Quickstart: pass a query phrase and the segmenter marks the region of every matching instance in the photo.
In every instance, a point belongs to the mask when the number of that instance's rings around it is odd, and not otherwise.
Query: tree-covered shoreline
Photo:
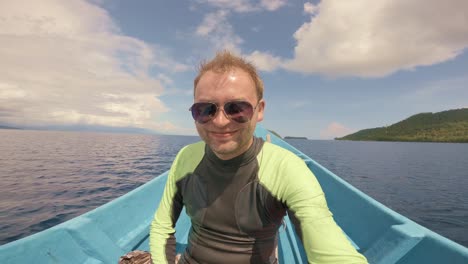
[[[337,140],[372,141],[399,141],[422,142],[443,142],[468,143],[468,108],[464,108],[434,113],[422,113],[414,115],[404,120],[389,126],[361,130],[355,133],[339,138],[334,138]]]

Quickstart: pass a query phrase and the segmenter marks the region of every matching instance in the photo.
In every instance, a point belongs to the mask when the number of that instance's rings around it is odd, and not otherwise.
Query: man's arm
[[[182,198],[177,188],[176,183],[177,157],[170,170],[161,201],[151,224],[150,233],[150,251],[153,263],[175,263],[175,252],[176,242],[174,234],[175,234],[175,225],[182,209],[183,205]]]
[[[152,256],[153,263],[174,263],[176,242],[175,239],[175,225],[183,207],[183,199],[181,191],[178,187],[178,183],[186,176],[191,174],[195,169],[202,159],[204,155],[205,143],[199,142],[187,146],[180,150],[175,159],[171,167],[162,197],[158,208],[153,219],[150,230],[150,252]]]
[[[294,157],[285,162],[284,170],[281,174],[288,178],[285,189],[285,202],[288,208],[288,213],[295,226],[297,232],[303,243],[308,259],[308,263],[367,263],[366,258],[356,250],[348,240],[341,228],[336,224],[328,207],[321,187],[316,178],[301,159]]]

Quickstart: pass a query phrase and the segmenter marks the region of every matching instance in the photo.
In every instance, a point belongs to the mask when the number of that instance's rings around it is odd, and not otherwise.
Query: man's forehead
[[[218,69],[213,69],[209,70],[204,74],[219,75],[225,75],[242,74],[246,74],[248,73],[244,70],[240,68],[236,67],[228,67],[230,68]]]
[[[200,79],[199,84],[204,81],[235,81],[239,79],[240,78],[244,77],[248,79],[254,84],[252,79],[248,73],[244,70],[240,68],[233,67],[228,69],[222,70],[210,70],[206,72],[202,75]]]

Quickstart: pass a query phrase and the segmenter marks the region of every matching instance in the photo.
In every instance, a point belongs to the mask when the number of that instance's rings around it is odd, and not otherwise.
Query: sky
[[[196,135],[194,123],[188,110],[193,102],[193,82],[200,61],[212,58],[217,51],[228,49],[244,57],[258,68],[265,85],[266,110],[263,126],[285,136],[304,136],[310,139],[332,139],[363,129],[390,125],[417,113],[441,111],[468,107],[468,0],[353,0],[292,1],[282,0],[180,0],[175,1],[151,0],[47,0],[35,1],[0,1],[0,124],[21,127],[85,127],[140,128],[165,134]]]

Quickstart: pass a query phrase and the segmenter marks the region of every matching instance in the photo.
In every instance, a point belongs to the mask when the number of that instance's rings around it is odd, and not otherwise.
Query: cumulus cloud
[[[250,12],[255,10],[256,8],[250,2],[250,0],[195,0],[200,4],[204,4],[219,8],[225,10],[232,10],[236,12]]]
[[[348,128],[341,124],[337,122],[332,122],[324,129],[320,132],[320,138],[323,139],[331,139],[344,136],[354,132],[353,129]]]
[[[398,1],[388,0],[375,1],[369,0],[343,1],[339,0],[323,0],[316,6],[306,3],[304,7],[305,12],[312,13],[311,20],[303,25],[295,32],[294,37],[297,41],[294,58],[282,66],[290,70],[307,73],[318,73],[333,76],[350,76],[373,77],[384,76],[399,70],[410,70],[420,66],[432,65],[452,59],[463,52],[468,46],[468,1],[462,0],[449,0],[445,1],[431,0]]]
[[[248,0],[196,0],[196,3],[209,5],[220,9],[227,10],[231,10],[239,13],[254,12],[263,11],[261,10],[273,11],[277,10],[286,4],[288,0],[260,0],[259,2]]]
[[[204,18],[202,23],[198,26],[196,30],[196,34],[202,36],[206,36],[213,32],[217,31],[221,31],[222,29],[226,27],[228,12],[224,10],[220,10],[212,13],[208,13]]]
[[[223,10],[219,10],[212,13],[208,13],[204,18],[201,24],[197,27],[196,31],[196,35],[207,39],[211,43],[214,50],[218,50],[225,49],[240,53],[240,45],[244,40],[234,32],[233,26],[228,22],[229,11]]]
[[[73,124],[115,126],[134,126],[158,130],[171,126],[155,122],[159,113],[168,111],[167,107],[157,98],[164,91],[160,80],[149,75],[150,67],[159,67],[171,71],[184,70],[185,65],[176,63],[165,52],[140,40],[122,35],[106,11],[99,7],[84,1],[68,1],[52,0],[37,2],[36,1],[1,1],[0,6],[0,81],[0,122],[18,125],[68,125]],[[166,78],[161,78],[166,84],[170,81]]]
[[[259,70],[266,71],[271,71],[275,70],[280,66],[282,62],[280,58],[269,53],[262,52],[258,51],[255,51],[250,54],[246,56],[245,56],[247,60],[253,63]]]
[[[280,8],[285,5],[286,5],[287,1],[288,0],[261,0],[260,5],[261,6],[265,8],[270,11],[274,11]]]
[[[304,3],[304,13],[309,14],[315,14],[318,10],[317,6],[309,2],[305,2],[307,3]]]
[[[244,41],[234,30],[234,28],[227,18],[233,13],[242,13],[266,11],[275,11],[287,4],[287,0],[262,0],[258,1],[244,0],[195,0],[196,3],[215,7],[217,10],[213,12],[207,13],[204,17],[202,22],[197,27],[195,31],[195,35],[208,41],[214,51],[225,49],[240,54],[242,53],[240,46]],[[273,68],[264,64],[266,60],[272,61],[277,59],[270,54],[257,52],[257,54],[248,55],[256,60],[267,69]],[[257,27],[253,27],[252,31],[256,32],[260,29]],[[275,62],[274,68],[276,68],[276,64]]]

